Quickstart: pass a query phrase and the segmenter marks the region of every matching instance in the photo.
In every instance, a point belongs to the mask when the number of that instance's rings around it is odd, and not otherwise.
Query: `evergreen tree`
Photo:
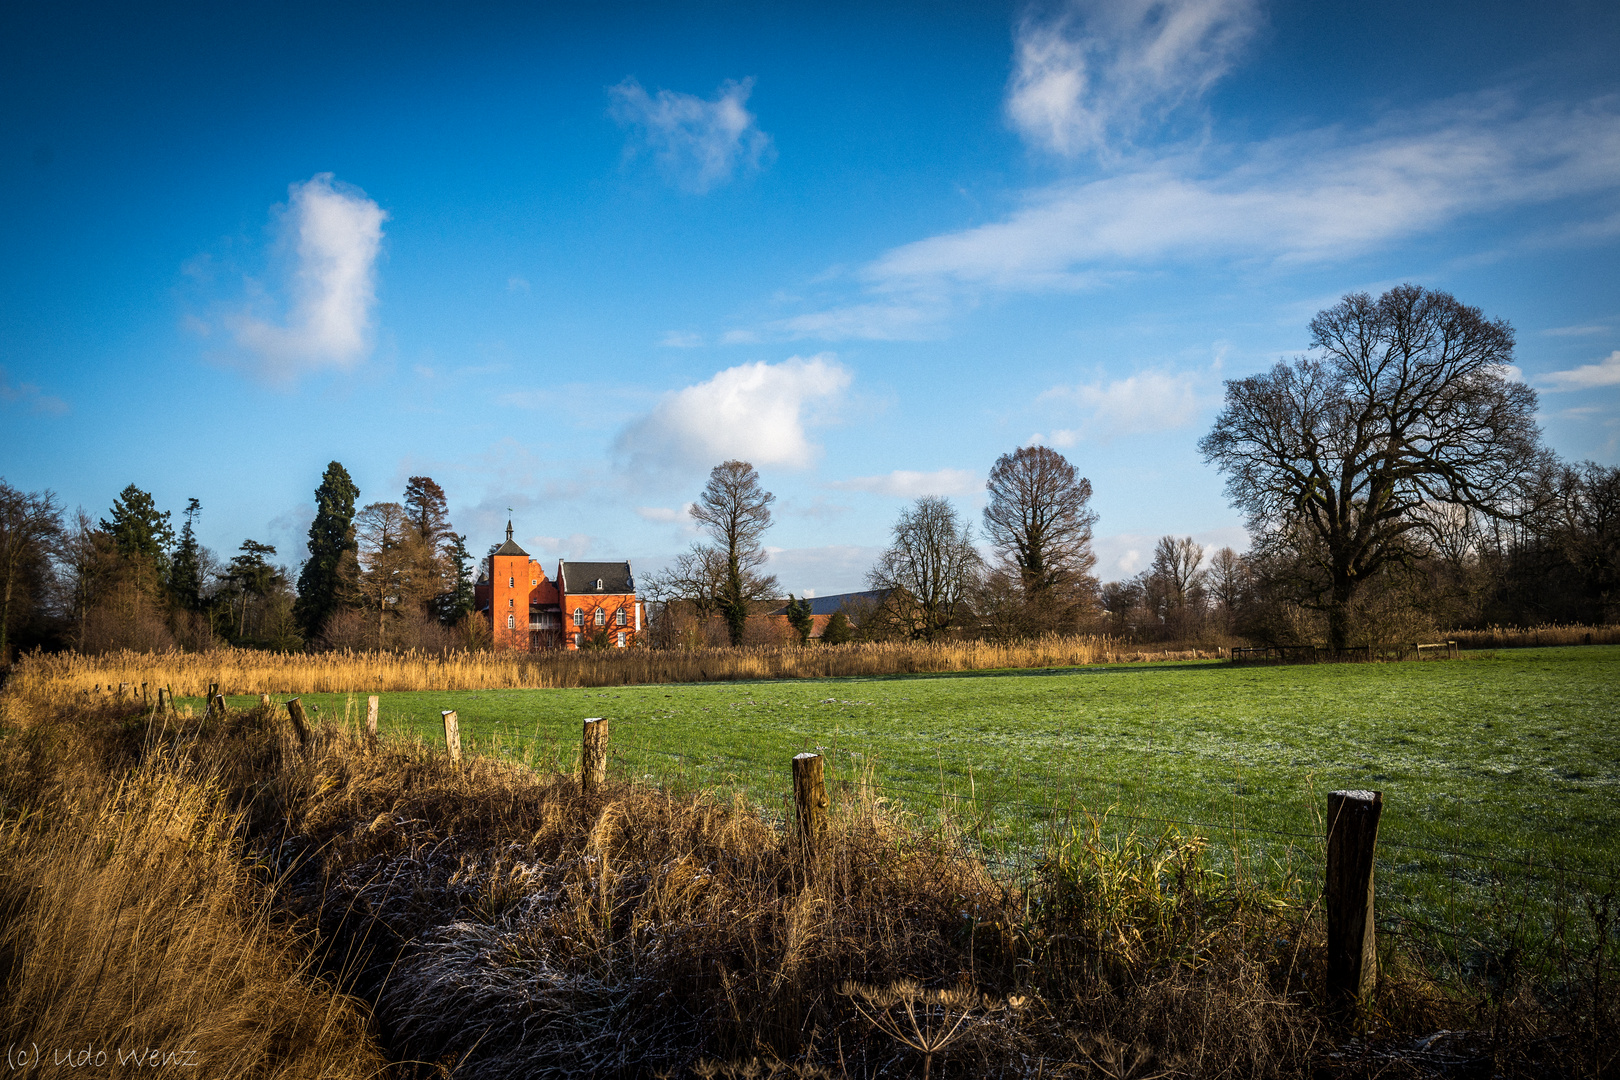
[[[169,550],[174,540],[169,511],[159,512],[151,495],[130,483],[120,494],[111,508],[111,520],[101,519],[100,528],[109,535],[118,554],[134,577],[135,585],[152,595],[168,580],[170,567]]]
[[[421,540],[430,548],[436,552],[448,547],[454,534],[448,519],[446,493],[431,477],[413,476],[408,479],[404,500],[405,511]]]
[[[797,634],[800,644],[807,644],[813,629],[812,607],[808,598],[801,600],[797,599],[790,593],[785,610],[786,618]]]
[[[240,608],[238,616],[237,638],[245,636],[248,607],[251,600],[262,600],[275,586],[279,569],[265,560],[265,556],[276,554],[276,547],[248,539],[241,546],[239,554],[231,559],[227,579],[236,587]]]
[[[342,465],[334,460],[329,464],[315,493],[316,514],[309,531],[309,556],[300,575],[295,613],[301,626],[309,637],[317,636],[329,617],[347,602],[354,589],[358,571],[354,528],[355,504],[360,492]]]
[[[435,599],[436,613],[442,624],[449,626],[455,625],[475,607],[473,559],[465,546],[466,535],[451,533],[446,548],[453,580],[452,588]]]
[[[202,548],[195,535],[194,526],[201,509],[199,500],[191,497],[183,514],[185,521],[181,531],[179,542],[173,554],[170,576],[170,589],[178,604],[187,610],[200,611],[202,606],[203,569]]]

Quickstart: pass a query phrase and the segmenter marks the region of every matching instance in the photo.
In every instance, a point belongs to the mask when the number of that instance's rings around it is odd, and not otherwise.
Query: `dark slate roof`
[[[568,595],[607,594],[629,594],[635,591],[634,583],[629,562],[567,562],[560,562],[559,574],[562,591]],[[604,583],[600,590],[595,586],[598,578]]]
[[[812,616],[832,615],[848,602],[859,600],[869,601],[875,604],[883,601],[887,595],[887,590],[869,590],[871,591],[856,592],[809,598]],[[785,606],[771,614],[779,614],[785,611]]]
[[[492,554],[500,556],[517,556],[528,557],[528,553],[509,538],[498,548]]]

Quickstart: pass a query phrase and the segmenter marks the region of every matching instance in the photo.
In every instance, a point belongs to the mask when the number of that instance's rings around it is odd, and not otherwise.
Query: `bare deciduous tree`
[[[360,591],[363,604],[374,613],[376,634],[375,648],[385,648],[387,620],[391,614],[398,613],[405,598],[412,556],[409,541],[414,534],[403,506],[393,501],[367,504],[355,517],[354,523],[360,571]]]
[[[24,492],[0,480],[0,666],[8,661],[12,629],[36,616],[43,606],[52,578],[52,558],[63,535],[61,509],[51,491]]]
[[[1049,629],[1069,624],[1077,607],[1095,594],[1096,584],[1090,573],[1096,561],[1090,545],[1097,514],[1089,508],[1092,486],[1061,453],[1044,446],[1030,446],[1002,455],[992,468],[987,485],[989,501],[983,513],[986,532],[1002,570],[1019,584],[1025,606],[1034,616],[1030,629]]]
[[[775,577],[759,572],[768,559],[760,540],[772,521],[770,506],[776,497],[762,487],[758,473],[749,462],[730,460],[715,466],[698,501],[691,506],[690,514],[715,540],[712,548],[697,547],[676,565],[686,578],[703,582],[714,591],[687,596],[692,599],[702,596],[725,618],[732,645],[742,644],[751,603],[770,598],[778,586]]]
[[[1207,582],[1209,590],[1215,602],[1225,631],[1231,634],[1235,629],[1237,615],[1249,590],[1249,568],[1246,560],[1229,546],[1220,549],[1211,556]]]
[[[952,504],[940,496],[923,496],[901,514],[894,527],[892,543],[867,576],[871,588],[889,591],[883,606],[907,627],[912,638],[932,641],[956,625],[966,606],[964,601],[975,584],[982,564],[973,542],[971,525],[961,522]]]
[[[1446,293],[1404,284],[1377,298],[1354,292],[1310,322],[1313,353],[1260,375],[1226,382],[1225,406],[1199,449],[1227,474],[1227,491],[1234,505],[1246,511],[1258,550],[1281,544],[1298,546],[1319,579],[1312,596],[1302,598],[1327,612],[1329,644],[1341,650],[1349,645],[1351,603],[1362,584],[1387,566],[1414,558],[1433,525],[1423,508],[1436,503],[1453,503],[1489,514],[1507,514],[1522,474],[1538,457],[1534,391],[1511,377],[1514,337],[1506,321],[1489,319]]]

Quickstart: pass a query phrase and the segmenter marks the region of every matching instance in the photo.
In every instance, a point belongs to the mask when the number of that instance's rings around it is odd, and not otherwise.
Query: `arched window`
[[[602,608],[597,608],[594,614],[594,624],[599,627],[606,625],[606,613]]]
[[[625,648],[626,637],[625,632],[621,631],[616,634],[617,639],[616,644],[618,648]]]
[[[627,614],[625,608],[621,607],[615,612],[615,621],[617,626],[622,627],[627,626]]]
[[[573,622],[577,626],[584,626],[584,614],[582,608],[576,607],[573,613]]]

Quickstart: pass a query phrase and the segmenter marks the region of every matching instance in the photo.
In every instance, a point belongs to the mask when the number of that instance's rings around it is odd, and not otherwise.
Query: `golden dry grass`
[[[223,649],[200,653],[124,651],[92,656],[69,653],[27,656],[17,664],[10,681],[20,692],[80,692],[126,684],[170,687],[179,696],[199,696],[216,682],[226,694],[590,687],[662,683],[863,676],[1018,668],[1066,667],[1108,662],[1203,659],[1218,656],[1222,650],[1129,645],[1106,637],[1053,637],[1010,645],[982,642],[856,644],[833,647],[784,646],[665,650],[636,649],[568,652],[339,652],[286,654],[242,649]]]
[[[1494,626],[1482,629],[1452,631],[1442,636],[1446,639],[1455,640],[1461,649],[1478,649],[1620,644],[1620,625],[1557,625],[1547,624],[1534,627],[1502,627]]]
[[[58,798],[28,814],[9,809],[0,825],[0,1039],[37,1073],[55,1072],[65,1063],[100,1075],[135,1071],[174,1076],[293,1078],[373,1077],[386,1063],[367,1031],[367,1009],[315,979],[307,948],[273,924],[265,894],[242,860],[239,815],[227,809],[218,786],[193,767],[162,759],[147,761],[95,798],[82,788],[58,788]]]

